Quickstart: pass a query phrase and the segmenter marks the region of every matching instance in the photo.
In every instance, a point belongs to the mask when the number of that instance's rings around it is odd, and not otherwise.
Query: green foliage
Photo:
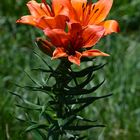
[[[45,73],[43,77],[44,84],[39,83],[39,81],[35,80],[31,76],[27,74],[28,76],[34,84],[33,86],[24,86],[23,88],[33,91],[39,92],[39,94],[44,93],[48,96],[45,101],[40,100],[39,99],[37,103],[33,103],[27,100],[22,96],[16,93],[9,92],[16,96],[21,100],[17,105],[20,109],[24,109],[24,114],[28,114],[28,118],[20,118],[18,119],[26,123],[30,126],[24,131],[26,132],[35,131],[39,133],[43,140],[58,139],[63,139],[65,135],[66,139],[72,139],[74,140],[81,139],[80,135],[82,135],[76,131],[83,131],[87,130],[91,128],[100,127],[104,127],[104,125],[99,125],[94,122],[96,121],[89,120],[80,116],[80,113],[91,104],[97,100],[110,96],[111,94],[103,96],[97,97],[92,96],[92,93],[96,91],[104,82],[104,81],[95,86],[88,88],[87,87],[94,78],[93,74],[96,71],[101,69],[104,65],[93,65],[93,64],[92,59],[88,59],[92,64],[91,66],[83,68],[83,69],[78,71],[74,71],[71,66],[71,63],[67,62],[64,58],[56,67],[52,67],[41,57],[38,55],[48,68],[44,69],[40,68],[32,70],[40,71],[38,73]],[[37,114],[35,115],[38,116],[37,121],[34,117],[33,114]],[[77,81],[79,77],[84,80]],[[43,105],[40,104],[41,101]],[[86,63],[88,62],[86,59]],[[36,113],[33,111],[37,111]],[[52,78],[53,76],[53,82]],[[48,84],[51,83],[51,85]],[[86,136],[81,136],[84,137]]]

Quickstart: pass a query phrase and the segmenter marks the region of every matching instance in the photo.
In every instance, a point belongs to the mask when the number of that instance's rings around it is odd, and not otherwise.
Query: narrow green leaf
[[[41,110],[41,107],[31,106],[30,107],[26,105],[16,104],[15,103],[16,106],[24,109],[31,110]]]
[[[16,119],[22,122],[29,122],[26,120],[21,118],[15,117]]]
[[[87,94],[91,93],[99,88],[105,81],[105,78],[101,83],[91,88],[92,89],[87,90],[87,93],[85,94]]]
[[[24,88],[28,90],[35,91],[39,91],[47,93],[45,92],[47,91],[52,91],[52,87],[46,86],[41,85],[43,86],[35,86],[37,87],[29,86],[22,86],[17,84],[15,85],[21,88]]]
[[[67,116],[75,115],[79,112],[81,111],[88,106],[94,102],[95,100],[104,98],[111,96],[113,94],[109,94],[104,96],[98,97],[93,97],[92,99],[92,96],[90,101],[88,101],[82,105],[78,108],[71,110],[71,112],[66,112],[68,113],[64,115]],[[95,99],[95,98],[96,98],[97,99]]]
[[[38,129],[47,129],[49,127],[45,124],[34,124],[30,126],[26,129],[25,130],[24,132],[27,132]]]
[[[84,77],[85,76],[91,72],[93,72],[100,69],[104,67],[105,64],[101,65],[100,63],[100,65],[92,66],[86,68],[80,71],[76,72],[73,72],[69,73],[73,76],[78,77]]]
[[[74,104],[90,103],[90,102],[94,102],[95,100],[101,99],[101,98],[106,98],[107,97],[110,96],[110,94],[105,96],[101,96],[101,97],[85,97],[85,98],[76,98],[76,99],[67,98],[67,99],[63,100],[63,103],[68,105],[73,105]],[[50,101],[49,103],[52,105],[54,105],[54,104],[58,104],[58,102],[55,102],[55,101]],[[113,95],[111,94],[111,95]]]
[[[80,137],[76,140],[85,140],[86,137],[87,139],[87,136],[82,136],[84,137]]]
[[[54,120],[52,116],[48,113],[46,112],[42,112],[42,114],[40,115],[44,116],[44,119],[45,117],[47,121],[50,125],[53,121],[54,123]]]
[[[20,121],[24,123],[33,124],[37,123],[33,121],[32,121],[28,119],[29,120],[25,119],[21,119],[23,118],[14,117],[19,121]]]
[[[76,116],[77,119],[83,121],[93,123],[97,121],[98,120],[92,120],[86,119],[80,116]]]
[[[69,119],[68,117],[67,120],[65,124],[62,126],[64,127],[69,125],[73,123],[72,122],[76,119],[76,116],[73,115],[73,117],[72,115]]]
[[[11,94],[16,96],[23,101],[24,105],[16,104],[16,106],[28,109],[40,110],[42,107],[43,106],[38,105],[28,101],[28,100],[25,99],[20,95],[16,93],[12,92],[10,92]]]
[[[41,136],[43,140],[46,140],[47,138],[47,137],[44,132],[40,131],[41,130],[36,130],[40,135]]]
[[[34,51],[34,54],[44,62],[48,67],[51,71],[54,71],[52,67],[47,63],[45,59],[40,56],[39,54]]]
[[[53,71],[42,68],[32,68],[34,69],[30,69],[34,71],[39,71],[43,72],[52,73]]]
[[[67,96],[74,95],[80,95],[89,94],[93,92],[99,88],[104,82],[105,81],[104,79],[101,83],[95,86],[90,89],[74,89],[74,88],[67,90],[62,91],[65,92],[66,97]]]
[[[41,85],[36,81],[25,71],[24,70],[25,73],[33,83],[39,86]]]
[[[76,90],[84,88],[88,83],[89,85],[89,82],[93,79],[95,75],[92,76],[92,72],[90,73],[89,73],[85,81],[79,84],[78,84],[74,87],[67,87],[72,90]]]
[[[9,93],[15,96],[16,96],[24,102],[24,100],[22,96],[14,92],[10,91],[9,92]]]

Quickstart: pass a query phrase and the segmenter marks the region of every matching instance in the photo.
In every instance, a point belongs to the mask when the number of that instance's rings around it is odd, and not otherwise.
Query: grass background
[[[104,85],[99,89],[97,94],[102,95],[111,92],[115,95],[105,100],[101,100],[95,103],[87,109],[85,110],[85,114],[92,118],[98,118],[99,122],[106,124],[106,128],[102,129],[92,130],[89,131],[89,136],[88,140],[93,140],[94,138],[100,140],[139,140],[140,136],[140,93],[139,95],[140,87],[139,73],[140,63],[139,59],[140,51],[140,6],[139,8],[140,2],[139,0],[114,0],[114,4],[110,13],[109,19],[116,19],[120,24],[121,32],[118,34],[113,34],[105,38],[97,45],[101,49],[112,55],[108,58],[100,58],[96,61],[109,62],[106,66],[103,71],[99,72],[99,81],[105,77],[106,81]],[[25,76],[24,70],[26,70],[30,73],[29,69],[42,63],[34,57],[33,51],[35,48],[34,41],[37,36],[41,36],[41,33],[36,29],[30,26],[22,25],[18,25],[14,22],[22,15],[27,15],[28,11],[25,5],[28,0],[7,0],[0,3],[0,9],[0,140],[13,140],[32,139],[30,138],[20,136],[20,132],[24,129],[24,125],[20,125],[22,124],[14,118],[20,111],[15,105],[16,101],[15,97],[11,96],[7,91],[15,91],[19,92],[25,96],[29,96],[29,93],[21,92],[21,89],[15,86],[14,83],[27,84],[31,81]],[[41,53],[42,57],[44,55]],[[35,138],[38,140],[40,138]]]

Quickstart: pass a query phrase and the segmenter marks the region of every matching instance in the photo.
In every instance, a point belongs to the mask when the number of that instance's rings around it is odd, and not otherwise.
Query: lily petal
[[[69,33],[70,31],[71,36],[73,36],[75,38],[78,34],[79,33],[82,31],[82,27],[80,23],[68,23]]]
[[[57,47],[63,47],[63,48],[68,45],[69,39],[69,37],[67,33],[65,32],[63,31],[65,30],[57,29],[50,29],[48,28],[44,30],[45,35],[47,35],[53,44],[54,45]]]
[[[104,27],[103,26],[89,25],[83,30],[82,38],[83,36],[83,48],[86,48],[94,46],[101,38],[103,35],[105,31]]]
[[[89,24],[98,24],[104,20],[107,16],[112,6],[113,2],[113,0],[97,0],[99,1],[95,3],[94,6],[94,10],[92,11],[90,19]]]
[[[91,57],[100,56],[108,56],[110,55],[103,52],[99,51],[101,50],[93,49],[95,50],[88,50],[83,52],[82,55],[82,56],[87,57],[93,56]]]
[[[70,0],[52,0],[52,7],[55,14],[56,15],[58,15],[59,14],[68,16],[68,11],[69,13],[68,7],[70,7]]]
[[[67,17],[63,15],[58,15],[54,17],[50,17],[46,16],[42,17],[38,20],[37,25],[40,26],[42,25],[43,29],[48,28],[46,27],[53,29],[57,29],[55,28],[61,29],[65,29],[66,23],[67,20],[68,22],[68,17]]]
[[[101,22],[99,25],[103,26],[105,29],[105,34],[103,35],[107,35],[110,34],[114,32],[116,33],[120,31],[118,22],[114,20],[106,20],[108,21]]]
[[[82,54],[76,51],[75,54],[76,55],[72,55],[68,56],[68,60],[73,63],[78,64],[76,65],[80,66],[80,59],[82,56]]]
[[[68,56],[64,50],[64,48],[59,47],[54,50],[52,59],[54,59],[62,57],[67,57]]]
[[[27,24],[35,26],[36,24],[35,20],[34,19],[31,15],[26,15],[28,16],[23,16],[15,22],[18,23],[20,23]]]
[[[71,16],[71,18],[74,18],[74,19],[79,20],[83,14],[83,9],[82,6],[84,4],[86,5],[87,2],[87,0],[71,0],[71,4],[72,4],[73,10],[72,9],[70,9],[71,11],[70,12],[71,12],[71,15],[70,16]],[[74,11],[73,11],[74,10]]]
[[[43,4],[45,3],[38,3],[34,0],[32,0],[28,2],[27,5],[28,8],[32,16],[38,18],[46,15],[50,16],[50,11],[48,11],[48,9],[45,7],[48,6],[49,9],[51,8],[47,5]]]

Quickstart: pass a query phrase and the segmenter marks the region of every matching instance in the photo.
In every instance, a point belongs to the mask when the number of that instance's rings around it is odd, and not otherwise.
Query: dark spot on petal
[[[42,6],[42,2],[40,5],[41,10],[42,8],[43,10]]]
[[[92,10],[94,10],[95,6],[96,5],[93,5]]]
[[[85,6],[83,9],[83,13],[85,10]]]
[[[84,7],[84,2],[82,5],[82,10]]]
[[[98,13],[96,12],[100,10],[98,9],[96,9],[94,13]]]

